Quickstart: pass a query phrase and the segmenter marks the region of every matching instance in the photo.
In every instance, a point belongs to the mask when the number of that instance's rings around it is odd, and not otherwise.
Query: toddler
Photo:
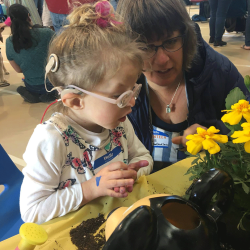
[[[59,36],[55,37],[50,46],[48,63],[46,67],[46,73],[54,86],[60,94],[60,112],[53,114],[51,118],[42,124],[38,125],[30,139],[23,157],[27,164],[23,171],[24,177],[20,198],[20,207],[22,218],[25,222],[35,222],[39,224],[76,210],[83,205],[96,198],[106,195],[119,198],[127,196],[133,189],[133,185],[136,178],[150,173],[154,164],[149,153],[136,136],[130,122],[126,117],[131,112],[141,87],[135,83],[142,70],[143,62],[141,46],[136,40],[132,40],[126,33],[125,27],[113,13],[113,7],[106,1],[101,1],[94,4],[85,4],[77,8],[68,16],[69,24]]]

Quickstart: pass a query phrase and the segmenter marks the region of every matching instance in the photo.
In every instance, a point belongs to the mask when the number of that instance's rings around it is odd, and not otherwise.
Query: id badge
[[[168,134],[165,133],[161,131],[159,131],[155,129],[153,129],[154,146],[156,148],[168,148],[169,146],[169,138]]]

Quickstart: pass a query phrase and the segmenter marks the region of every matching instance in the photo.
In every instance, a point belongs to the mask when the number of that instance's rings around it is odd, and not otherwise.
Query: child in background
[[[28,144],[24,157],[27,164],[23,171],[24,177],[20,198],[20,207],[22,218],[25,222],[35,222],[39,224],[75,210],[94,199],[106,195],[119,198],[127,196],[133,189],[134,182],[139,176],[149,174],[153,167],[153,162],[149,153],[136,136],[130,122],[126,117],[131,111],[140,90],[140,85],[135,84],[142,70],[143,63],[141,45],[127,36],[124,26],[113,13],[113,8],[108,1],[101,1],[94,4],[84,4],[73,11],[68,18],[69,24],[63,32],[52,41],[49,51],[49,61],[46,67],[49,79],[61,95],[62,113],[56,113],[47,121],[37,126]]]

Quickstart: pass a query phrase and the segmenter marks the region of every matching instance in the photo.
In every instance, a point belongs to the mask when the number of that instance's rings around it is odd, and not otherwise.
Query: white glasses
[[[64,92],[71,93],[76,93],[71,90],[77,90],[84,93],[92,96],[109,103],[116,104],[119,108],[123,108],[127,106],[133,96],[135,99],[135,101],[138,97],[142,86],[141,84],[135,84],[133,90],[126,91],[115,100],[111,98],[105,97],[101,95],[85,90],[73,85],[69,85],[64,88],[62,87],[56,87],[56,88],[59,92],[61,95],[61,99],[63,95],[67,93]]]

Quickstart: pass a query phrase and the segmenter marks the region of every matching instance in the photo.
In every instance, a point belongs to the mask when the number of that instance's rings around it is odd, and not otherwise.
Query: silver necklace
[[[170,105],[171,105],[174,98],[180,85],[181,81],[180,81],[173,96],[170,103],[167,105],[166,109],[166,113],[171,113],[171,110]]]

